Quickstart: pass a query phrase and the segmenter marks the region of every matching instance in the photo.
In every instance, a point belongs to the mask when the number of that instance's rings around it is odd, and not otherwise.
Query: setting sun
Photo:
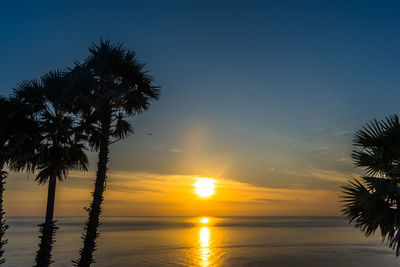
[[[196,178],[197,181],[194,183],[195,191],[196,194],[202,197],[208,197],[214,194],[215,182],[215,180],[214,179],[206,178]]]
[[[210,221],[210,219],[206,217],[203,217],[200,221],[201,223],[206,224]]]

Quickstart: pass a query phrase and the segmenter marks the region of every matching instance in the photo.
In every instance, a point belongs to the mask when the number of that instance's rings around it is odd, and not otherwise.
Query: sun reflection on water
[[[210,245],[210,231],[208,227],[202,227],[200,230],[199,234],[200,250],[200,258],[201,260],[200,265],[204,267],[206,267],[210,265],[210,257],[211,251],[209,247]]]

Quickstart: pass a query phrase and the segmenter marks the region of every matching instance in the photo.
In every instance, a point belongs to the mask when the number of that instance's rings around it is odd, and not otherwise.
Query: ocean
[[[96,262],[93,266],[199,266],[203,267],[224,266],[232,267],[241,266],[251,267],[266,266],[341,266],[400,266],[400,258],[396,258],[393,251],[382,244],[379,236],[366,237],[340,217],[210,217],[206,219],[199,217],[103,217],[98,240],[98,249],[94,255]],[[32,266],[39,240],[38,225],[44,219],[41,217],[7,217],[9,228],[7,232],[8,243],[5,248],[6,266],[14,267]],[[80,238],[85,218],[77,217],[58,217],[56,240],[53,251],[53,266],[73,266],[71,261],[77,259],[82,243]]]

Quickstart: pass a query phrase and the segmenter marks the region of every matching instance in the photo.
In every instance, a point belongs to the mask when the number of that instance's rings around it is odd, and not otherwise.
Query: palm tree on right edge
[[[134,51],[123,48],[121,43],[114,45],[107,41],[100,40],[99,45],[93,44],[89,49],[90,55],[84,60],[83,64],[77,64],[70,74],[76,85],[75,90],[82,104],[78,107],[80,115],[84,121],[84,126],[89,136],[89,143],[94,150],[99,151],[97,169],[93,199],[88,210],[89,216],[85,226],[86,233],[82,235],[83,243],[79,260],[73,262],[78,266],[86,267],[93,263],[93,253],[96,247],[95,241],[99,234],[97,230],[106,182],[107,166],[109,159],[109,146],[113,143],[124,138],[133,131],[130,123],[125,118],[140,113],[148,109],[152,100],[159,100],[159,87],[152,85],[153,79],[143,70],[144,64],[138,62]]]
[[[343,200],[344,204],[342,212],[355,227],[359,229],[367,236],[374,234],[379,227],[383,240],[387,242],[388,246],[394,249],[397,257],[399,256],[400,246],[400,124],[398,115],[394,115],[380,121],[373,120],[355,134],[354,143],[355,148],[353,151],[352,157],[356,166],[365,168],[366,174],[359,179],[355,179],[343,187],[344,191]]]

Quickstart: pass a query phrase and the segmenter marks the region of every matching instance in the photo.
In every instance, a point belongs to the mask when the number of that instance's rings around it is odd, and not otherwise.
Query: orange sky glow
[[[111,172],[105,195],[104,210],[104,216],[209,216],[242,216],[263,215],[267,216],[314,215],[337,215],[340,208],[340,204],[337,191],[331,190],[289,189],[261,187],[221,177],[206,177],[215,181],[215,186],[213,194],[206,198],[196,194],[195,183],[199,180],[199,176],[193,175],[160,175],[147,173]],[[11,174],[8,183],[8,188],[5,194],[6,213],[10,216],[22,215],[27,216],[43,214],[47,187],[35,185],[32,175],[27,182],[26,175],[21,174],[17,175]],[[85,215],[84,207],[89,206],[89,198],[94,172],[85,173],[73,172],[68,180],[58,184],[56,199],[56,215],[63,216],[78,216]]]

